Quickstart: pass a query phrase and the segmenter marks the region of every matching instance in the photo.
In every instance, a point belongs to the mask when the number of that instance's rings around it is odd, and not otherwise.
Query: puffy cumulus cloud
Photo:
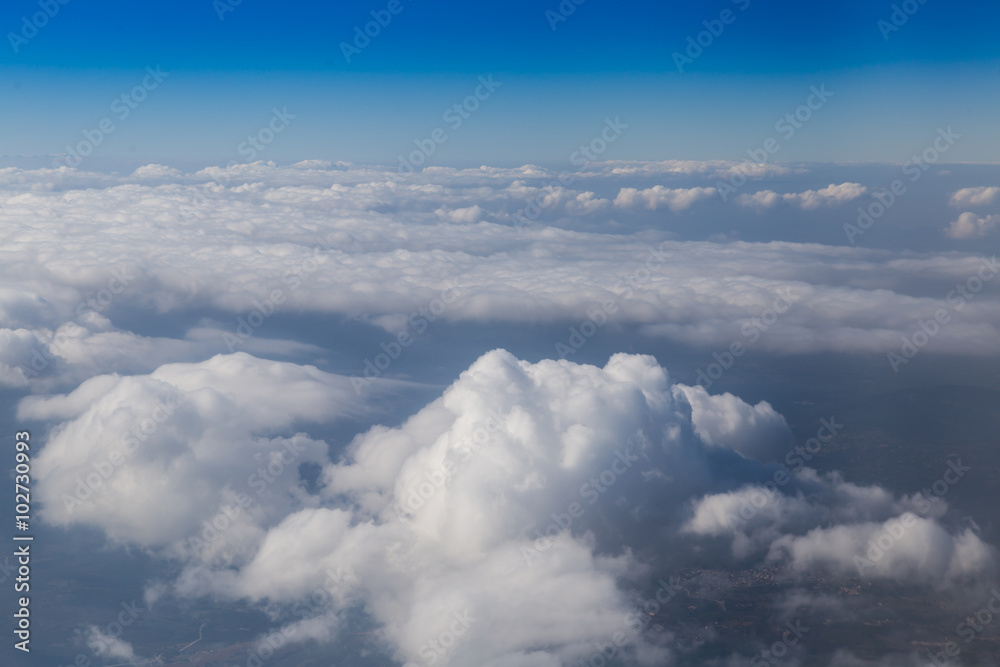
[[[995,550],[969,529],[950,534],[941,521],[948,507],[942,502],[932,504],[920,496],[895,497],[879,487],[854,485],[835,473],[822,477],[806,468],[793,479],[798,488],[795,495],[786,492],[790,477],[776,475],[773,482],[705,496],[694,502],[692,515],[683,528],[684,533],[729,538],[734,558],[743,559],[767,552],[767,560],[787,566],[792,573],[803,574],[822,568],[844,577],[882,578],[943,587],[967,583],[977,577],[995,574]]]
[[[140,180],[144,181],[153,180],[176,180],[182,176],[182,172],[176,169],[162,165],[156,164],[149,164],[138,168],[130,175],[130,180]]]
[[[86,636],[86,644],[93,649],[97,655],[107,660],[115,660],[119,664],[123,663],[128,664],[142,661],[137,656],[131,644],[102,630],[96,626],[92,625],[87,627]]]
[[[804,535],[786,535],[772,542],[770,558],[774,560],[785,560],[793,570],[801,572],[822,567],[843,574],[918,582],[942,586],[961,581],[973,581],[992,570],[995,560],[994,550],[969,529],[953,534],[949,533],[935,520],[907,513],[883,521],[815,528]]]
[[[588,163],[587,168],[591,173],[624,176],[656,177],[661,176],[687,176],[702,175],[707,177],[728,179],[736,175],[758,179],[773,176],[780,176],[796,173],[807,173],[806,169],[770,163],[755,162],[747,160],[741,162],[737,161],[710,160],[706,161],[673,160],[665,161],[608,161],[600,163]]]
[[[943,231],[946,236],[953,239],[964,240],[984,237],[995,229],[1000,223],[1000,215],[991,215],[980,217],[971,212],[964,212]]]
[[[735,199],[739,205],[760,209],[770,209],[782,202],[797,206],[805,210],[817,209],[823,206],[834,206],[855,200],[865,194],[869,190],[861,184],[848,182],[839,184],[832,184],[819,190],[809,190],[799,193],[786,193],[782,194],[769,190],[759,191],[755,193],[741,195]]]
[[[786,472],[780,485],[764,486],[780,469],[768,460],[791,443],[786,422],[766,402],[751,406],[732,395],[710,396],[703,389],[677,385],[652,357],[617,354],[602,368],[552,360],[528,363],[498,349],[481,357],[435,400],[397,427],[376,426],[357,436],[346,450],[332,459],[324,442],[292,429],[301,423],[329,421],[354,409],[348,381],[307,367],[263,361],[239,353],[196,364],[169,364],[144,377],[97,376],[69,394],[24,399],[18,417],[60,421],[35,463],[46,521],[95,524],[111,537],[181,559],[183,570],[172,586],[173,595],[249,600],[266,606],[289,637],[334,642],[351,612],[363,611],[397,660],[465,665],[573,664],[594,654],[594,640],[619,635],[622,657],[634,664],[663,665],[683,650],[667,636],[651,636],[629,619],[638,593],[683,554],[702,550],[704,540],[732,539],[732,559],[780,560],[793,570],[833,564],[836,576],[849,575],[851,548],[861,548],[889,520],[915,511],[915,500],[810,471]],[[939,525],[939,514],[928,513],[871,575],[950,580],[990,566],[993,553],[971,533],[952,536]],[[69,509],[63,499],[100,472],[106,459],[115,468],[86,502]],[[284,457],[288,451],[322,468],[317,485],[304,485]],[[111,453],[132,437],[139,442],[116,464]]]
[[[822,478],[810,469],[804,469],[793,476],[781,471],[763,484],[748,484],[729,491],[705,495],[693,502],[691,514],[681,530],[685,533],[731,539],[732,555],[738,559],[762,556],[774,542],[788,533],[802,533],[822,523],[849,523],[870,520],[874,517],[888,517],[914,508],[914,500],[907,498],[897,499],[878,486],[862,487],[845,481],[835,473]]]
[[[590,215],[606,209],[612,205],[610,201],[600,197],[592,192],[587,191],[578,193],[571,199],[566,201],[564,205],[566,212],[571,215]]]
[[[628,643],[625,653],[640,664],[664,664],[670,649],[638,634],[625,620],[634,607],[624,585],[649,569],[633,552],[649,540],[644,521],[659,515],[668,527],[683,511],[683,499],[713,483],[716,452],[725,450],[735,471],[754,463],[725,447],[743,442],[726,428],[746,430],[750,442],[776,432],[770,412],[761,405],[756,410],[729,396],[694,420],[686,395],[650,357],[615,355],[603,369],[562,361],[522,362],[500,350],[483,356],[437,399],[397,428],[376,427],[356,438],[341,461],[330,461],[325,444],[290,430],[297,422],[329,420],[352,409],[349,382],[306,367],[262,361],[243,354],[217,357],[199,364],[169,364],[144,377],[97,376],[69,394],[24,399],[18,417],[60,421],[35,463],[46,521],[97,525],[115,540],[135,543],[182,559],[187,564],[174,589],[181,595],[215,594],[293,607],[321,587],[331,571],[338,574],[335,591],[303,618],[285,618],[300,638],[335,638],[344,610],[360,604],[402,660],[423,660],[441,636],[459,636],[447,653],[448,664],[564,664],[592,654],[594,637],[621,631]],[[320,487],[309,491],[289,469],[260,496],[253,492],[268,466],[293,449],[301,452],[297,461],[323,463]],[[81,503],[66,503],[90,477],[98,487]],[[709,446],[696,433],[696,422],[716,439]],[[112,455],[132,438],[138,441],[118,461]],[[222,537],[196,541],[213,524]],[[240,506],[240,490],[253,498],[252,506]],[[706,422],[716,417],[728,426],[714,429]]]
[[[1000,187],[994,186],[988,187],[976,187],[964,188],[957,191],[950,197],[950,205],[960,208],[991,205],[1000,201]]]
[[[485,213],[483,209],[477,205],[474,205],[469,207],[454,209],[439,208],[434,212],[442,218],[450,222],[470,224],[478,222],[483,219]]]
[[[26,397],[18,407],[19,420],[65,420],[51,432],[34,465],[45,520],[59,525],[82,524],[100,527],[111,539],[198,558],[234,557],[259,534],[262,525],[289,512],[299,495],[298,465],[327,462],[327,444],[290,430],[296,423],[329,421],[363,411],[347,378],[324,373],[312,367],[267,361],[239,353],[217,356],[201,363],[163,365],[150,375],[93,377],[67,395]],[[223,540],[204,539],[204,521],[231,523]]]
[[[794,201],[796,195],[792,194],[783,195],[770,190],[764,190],[749,194],[744,194],[740,195],[735,199],[736,203],[742,206],[755,208],[763,210],[773,208],[783,201],[790,200]]]
[[[402,660],[424,660],[436,639],[451,632],[461,636],[447,652],[448,665],[565,664],[592,654],[594,638],[619,631],[628,638],[627,654],[642,664],[662,664],[669,652],[642,639],[625,621],[632,608],[620,584],[644,569],[620,540],[621,520],[639,532],[633,512],[656,511],[651,499],[675,496],[687,482],[670,482],[680,464],[691,470],[691,478],[708,475],[707,461],[691,431],[687,404],[671,394],[669,376],[651,358],[617,355],[603,368],[552,361],[529,364],[499,350],[483,356],[436,400],[396,429],[377,427],[355,439],[344,461],[325,467],[323,497],[341,506],[348,498],[351,510],[329,507],[302,509],[269,532],[252,561],[238,572],[218,573],[201,566],[189,568],[178,585],[181,592],[205,592],[293,604],[322,584],[327,571],[343,571],[342,580],[323,617],[333,626],[342,607],[361,601]],[[315,625],[316,618],[296,622],[296,636],[323,637],[331,628]],[[555,515],[570,513],[566,530],[548,528]],[[593,487],[581,491],[588,478],[597,478]]]
[[[509,197],[513,199],[512,208],[520,208],[523,215],[536,219],[543,211],[558,216],[589,216],[608,209],[612,204],[609,200],[602,198],[590,191],[577,191],[559,184],[558,178],[556,180],[540,184],[532,184],[524,180],[515,180],[501,193],[503,198]]]
[[[657,185],[650,188],[641,190],[634,188],[622,188],[614,201],[615,205],[624,208],[643,208],[649,210],[655,210],[664,207],[676,212],[689,208],[696,203],[712,197],[718,192],[714,187],[681,188],[673,189]]]
[[[30,369],[35,353],[22,344],[25,330],[44,345],[68,323],[92,331],[79,317],[91,309],[103,314],[143,309],[166,313],[205,310],[242,315],[280,289],[283,311],[363,316],[372,322],[398,322],[429,303],[458,278],[457,299],[440,315],[445,321],[573,322],[596,303],[617,300],[616,323],[640,327],[648,334],[703,346],[729,346],[734,335],[782,296],[795,302],[754,344],[773,353],[895,351],[916,322],[939,309],[945,295],[927,294],[928,278],[953,286],[976,272],[979,259],[970,256],[792,243],[718,243],[666,241],[667,233],[647,231],[628,234],[611,216],[624,210],[612,201],[636,206],[629,215],[649,214],[646,205],[682,207],[710,195],[711,188],[627,187],[616,163],[595,163],[568,178],[537,167],[457,169],[430,168],[406,178],[379,167],[309,162],[286,167],[260,162],[179,175],[154,165],[123,177],[67,170],[2,171],[0,218],[0,327],[17,340],[0,362],[5,384],[24,383],[18,368]],[[980,293],[935,339],[934,352],[1000,353],[1000,307],[994,294]],[[193,346],[161,340],[131,341],[126,347],[143,347],[152,362],[193,360]],[[673,254],[644,281],[626,289],[621,272],[639,270],[653,249]],[[116,272],[132,276],[107,310],[104,301]],[[532,223],[516,230],[510,214],[534,205],[539,213]],[[114,328],[93,331],[94,343],[113,339]],[[204,343],[204,325],[180,341]],[[846,197],[852,184],[841,184],[839,192]],[[546,215],[566,228],[547,226]]]
[[[793,444],[790,430],[784,418],[774,410],[770,404],[762,401],[755,406],[751,406],[732,394],[711,395],[701,386],[689,387],[677,384],[673,391],[682,393],[692,409],[691,419],[696,433],[707,445],[726,447],[763,463],[781,459]]]
[[[868,192],[868,188],[858,183],[847,182],[839,184],[831,184],[825,188],[816,191],[810,190],[798,194],[796,198],[800,206],[805,209],[813,209],[825,205],[837,205],[855,200]]]

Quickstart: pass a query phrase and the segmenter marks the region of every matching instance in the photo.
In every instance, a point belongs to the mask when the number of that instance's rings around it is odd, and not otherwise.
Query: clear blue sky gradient
[[[398,0],[397,14],[388,14],[389,0],[283,3],[260,0],[180,0],[167,4],[42,0],[59,9],[31,38],[12,47],[10,34],[22,35],[23,19],[41,11],[38,0],[12,0],[0,12],[0,108],[6,121],[0,154],[57,154],[111,117],[116,127],[94,148],[94,156],[216,163],[247,159],[239,144],[268,124],[275,106],[296,116],[256,157],[284,162],[308,158],[392,164],[440,126],[448,131],[427,164],[567,164],[573,150],[599,133],[605,118],[619,116],[630,128],[602,157],[608,159],[738,159],[776,133],[774,123],[808,99],[810,85],[825,85],[834,95],[773,158],[784,161],[902,161],[933,139],[937,127],[951,125],[965,137],[948,157],[950,161],[996,162],[1000,153],[1000,125],[996,122],[1000,90],[1000,6],[993,2],[910,0],[905,22],[889,33],[894,3],[867,0],[827,3],[750,0],[698,2],[583,2],[553,28],[547,11],[559,13],[560,1],[471,3]],[[478,76],[491,74],[501,85],[456,131],[448,128],[441,114],[476,90]],[[110,105],[143,81],[146,66],[159,66],[171,74],[124,119],[115,118]],[[392,19],[348,62],[341,49],[376,11]],[[726,10],[731,12],[719,35],[703,35],[704,51],[679,71],[674,57]]]

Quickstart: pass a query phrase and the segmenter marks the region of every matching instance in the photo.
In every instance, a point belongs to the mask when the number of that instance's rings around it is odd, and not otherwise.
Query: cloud
[[[118,663],[131,663],[139,661],[131,644],[118,637],[107,633],[92,625],[88,627],[86,640],[88,647],[92,647],[96,654],[106,659],[118,661]]]
[[[755,162],[747,160],[741,162],[737,161],[710,160],[704,161],[677,160],[655,161],[617,161],[613,160],[599,163],[588,163],[587,167],[591,173],[633,177],[682,176],[692,176],[699,175],[711,178],[728,179],[735,175],[751,178],[760,179],[772,176],[780,176],[796,173],[807,173],[806,169],[770,163]]]
[[[326,462],[327,444],[288,429],[298,422],[326,422],[363,411],[349,380],[306,367],[257,359],[244,353],[217,356],[202,363],[163,365],[148,376],[103,375],[91,378],[67,395],[26,397],[19,406],[19,420],[69,420],[52,432],[35,463],[44,520],[59,525],[82,524],[100,527],[112,540],[212,558],[216,549],[235,548],[259,532],[261,525],[295,500],[299,464]],[[204,523],[222,513],[234,524],[226,543],[196,544],[186,538],[201,534]],[[271,503],[241,508],[237,498],[241,493],[258,499],[267,493]],[[278,428],[288,433],[283,438],[270,435]]]
[[[455,223],[470,224],[478,222],[483,219],[485,212],[482,208],[477,205],[473,206],[450,210],[443,207],[436,210],[435,213],[439,215],[444,220]]]
[[[667,374],[648,357],[615,356],[604,369],[553,361],[530,365],[498,350],[481,358],[443,396],[396,429],[378,427],[356,439],[343,463],[326,461],[321,495],[311,494],[287,478],[273,484],[273,493],[225,522],[231,524],[206,552],[191,547],[187,535],[200,535],[222,505],[238,506],[236,495],[246,480],[295,440],[304,450],[300,461],[325,461],[326,446],[286,430],[297,420],[331,418],[344,411],[346,381],[309,369],[233,355],[198,364],[168,364],[147,377],[97,377],[66,396],[28,398],[20,405],[19,418],[69,419],[55,430],[35,464],[47,521],[96,524],[115,540],[133,542],[185,558],[190,564],[178,583],[178,592],[199,596],[205,592],[291,604],[311,592],[330,569],[347,571],[343,595],[329,603],[335,608],[361,600],[403,659],[418,659],[427,643],[452,626],[454,614],[473,619],[449,664],[485,664],[526,653],[570,659],[592,653],[591,638],[613,626],[643,644],[623,620],[631,608],[618,582],[637,566],[628,551],[599,555],[593,540],[609,548],[615,539],[592,509],[575,531],[549,531],[552,514],[593,497],[602,502],[602,515],[630,497],[634,502],[668,487],[662,475],[643,484],[639,458],[683,460],[683,408],[669,392]],[[86,505],[67,510],[60,502],[106,458],[137,422],[145,439]],[[585,498],[578,488],[588,476],[629,475],[636,480],[592,489]],[[495,414],[498,418],[485,445],[479,432]],[[172,412],[155,425],[163,404]],[[630,433],[637,437],[634,454],[626,442]],[[542,542],[525,527],[537,525]]]
[[[964,240],[984,237],[1000,224],[1000,215],[991,215],[980,217],[971,212],[964,212],[943,231],[946,236],[953,239]]]
[[[949,289],[977,272],[979,257],[776,241],[723,243],[674,240],[660,229],[631,232],[613,217],[624,209],[653,219],[663,207],[681,209],[714,196],[711,187],[624,187],[619,168],[638,169],[645,163],[594,163],[588,172],[560,174],[529,165],[520,168],[430,169],[406,178],[380,167],[312,162],[289,166],[260,162],[179,174],[154,164],[124,177],[73,170],[0,170],[4,202],[0,213],[7,236],[0,252],[0,335],[10,343],[0,353],[0,384],[50,391],[54,382],[76,383],[109,365],[127,372],[146,372],[169,361],[192,361],[232,349],[215,343],[278,290],[279,312],[334,315],[398,327],[460,277],[457,299],[439,315],[445,322],[575,323],[595,304],[616,301],[615,324],[677,342],[712,348],[728,345],[779,298],[791,299],[794,306],[754,342],[758,349],[774,353],[895,351],[916,322],[939,309]],[[995,296],[984,291],[934,340],[933,352],[1000,353],[1000,313]],[[132,333],[120,318],[125,312],[177,316],[208,311],[211,322],[193,322],[172,337]],[[764,204],[787,196],[794,205],[831,204],[855,196],[863,185],[847,183],[792,195],[756,194]],[[307,352],[290,341],[270,342],[256,335],[238,349],[267,355]],[[651,170],[677,169],[694,179],[740,163],[713,165],[651,164]],[[640,282],[634,279],[653,251],[672,255]],[[517,231],[509,215],[536,206],[531,223]],[[110,293],[116,271],[131,276],[124,289]],[[940,280],[942,294],[928,294],[927,279]]]
[[[770,190],[765,190],[750,194],[743,194],[736,198],[738,205],[760,209],[770,209],[782,202],[797,206],[805,210],[812,210],[825,206],[834,206],[855,200],[865,194],[869,190],[861,184],[849,183],[833,184],[819,190],[809,190],[799,193],[790,193],[780,194]]]
[[[244,354],[219,356],[198,364],[166,364],[147,376],[97,376],[66,395],[29,397],[19,405],[18,419],[58,420],[35,464],[47,522],[97,525],[112,539],[180,559],[183,569],[173,586],[173,595],[247,600],[265,605],[295,640],[334,641],[352,610],[364,614],[399,661],[441,660],[453,665],[570,664],[592,655],[595,639],[622,632],[622,656],[636,664],[666,665],[681,648],[628,622],[637,587],[647,586],[677,561],[707,555],[711,540],[730,540],[732,563],[781,561],[794,571],[817,564],[833,567],[835,576],[851,577],[851,555],[894,519],[916,511],[915,500],[810,470],[787,471],[783,486],[765,490],[779,468],[771,461],[792,443],[787,423],[765,402],[752,406],[730,394],[716,395],[675,383],[652,357],[616,353],[603,368],[550,359],[529,363],[498,349],[483,355],[437,398],[397,427],[375,426],[339,449],[308,432],[364,408],[351,399],[349,380],[305,366],[259,360]],[[952,535],[940,524],[941,508],[927,514],[869,575],[943,584],[990,569],[994,553],[969,532]],[[100,464],[131,435],[138,442],[86,504],[68,510],[62,498],[105,468]],[[322,469],[316,486],[299,479],[294,465],[306,462]]]
[[[792,569],[801,572],[827,568],[846,575],[916,581],[927,584],[945,585],[958,580],[972,581],[985,572],[989,572],[994,562],[993,550],[969,529],[952,536],[934,520],[905,513],[881,523],[870,522],[859,524],[817,528],[802,536],[783,536],[771,544],[771,559],[786,560]]]
[[[692,409],[692,423],[697,434],[707,445],[725,447],[766,464],[785,455],[792,443],[790,430],[784,418],[774,410],[770,404],[762,401],[755,406],[751,406],[732,394],[710,395],[702,386],[691,387],[676,385],[673,391],[682,393]]]
[[[1000,201],[1000,187],[994,186],[989,187],[976,187],[964,188],[957,191],[951,196],[949,203],[954,207],[963,208],[990,205]]]
[[[176,180],[182,176],[182,172],[176,169],[162,165],[156,164],[149,164],[137,168],[131,175],[131,179],[144,181],[151,180],[159,180],[163,181],[172,180]]]
[[[662,207],[666,207],[675,212],[687,209],[696,203],[713,197],[718,191],[713,187],[700,187],[685,189],[673,189],[658,185],[651,188],[641,190],[634,188],[622,188],[614,201],[615,205],[622,208],[644,208],[648,210],[656,210]]]
[[[682,532],[706,536],[729,537],[734,559],[757,557],[766,550],[768,561],[786,566],[793,573],[803,575],[823,569],[844,577],[876,578],[948,588],[994,573],[996,552],[969,529],[951,533],[942,522],[948,507],[943,501],[932,502],[920,495],[896,497],[877,486],[861,486],[845,481],[837,472],[820,476],[806,467],[790,481],[775,476],[776,483],[749,485],[731,491],[706,495],[694,503],[692,514]]]

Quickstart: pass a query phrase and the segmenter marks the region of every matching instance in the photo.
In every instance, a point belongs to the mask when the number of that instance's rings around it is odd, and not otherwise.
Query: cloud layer
[[[743,204],[769,207],[786,200],[808,216],[829,205],[857,200],[868,188],[853,181],[781,196],[774,190],[748,191],[726,203],[714,195],[715,182],[744,167],[737,163],[596,163],[579,172],[555,173],[538,167],[458,169],[430,168],[407,178],[381,168],[311,161],[285,167],[261,162],[187,173],[152,164],[124,177],[68,169],[0,170],[0,220],[4,231],[0,274],[0,384],[46,388],[48,381],[78,382],[109,366],[128,372],[147,372],[167,361],[193,361],[238,349],[263,355],[304,351],[301,342],[228,339],[252,313],[320,313],[363,319],[392,330],[455,284],[455,298],[438,316],[450,322],[578,322],[597,304],[616,302],[615,324],[641,327],[649,335],[710,348],[726,348],[781,298],[793,305],[753,345],[772,353],[896,351],[919,323],[944,305],[951,290],[976,275],[984,258],[972,254],[922,253],[776,241],[766,243],[679,241],[671,230],[673,216],[707,207],[737,213]],[[984,290],[935,338],[932,352],[988,355],[1000,352],[1000,310],[994,290]],[[174,338],[145,336],[126,330],[115,312],[181,313],[211,310],[215,317]],[[957,238],[979,237],[995,225],[994,217],[963,213],[948,231]],[[957,191],[956,202],[992,202],[991,188]],[[762,180],[784,177],[800,168],[768,167],[755,176]],[[649,259],[657,253],[671,257],[648,271]],[[667,184],[627,185],[627,179],[652,179]],[[927,290],[928,279],[941,287],[937,293]]]
[[[174,595],[265,602],[295,640],[332,641],[343,629],[347,610],[361,610],[377,629],[377,638],[400,661],[427,662],[429,654],[454,665],[553,665],[574,663],[593,654],[595,638],[621,633],[624,657],[636,664],[663,665],[684,649],[666,636],[650,635],[630,620],[639,593],[686,559],[711,557],[736,565],[779,563],[793,578],[811,567],[827,567],[833,576],[877,578],[920,584],[949,585],[993,573],[994,552],[970,531],[953,532],[942,520],[947,506],[851,483],[834,474],[822,476],[807,468],[786,471],[779,465],[795,445],[785,420],[765,402],[752,406],[734,396],[676,384],[652,357],[617,354],[602,368],[563,361],[524,362],[498,349],[481,357],[436,399],[395,429],[377,425],[340,450],[310,436],[308,424],[326,423],[356,411],[348,379],[291,364],[265,361],[241,353],[194,364],[166,364],[147,376],[96,376],[69,394],[24,399],[19,417],[59,421],[36,465],[47,521],[96,525],[114,540],[143,547],[183,564]],[[65,503],[91,475],[102,476],[108,460],[113,470],[81,504]],[[302,462],[320,470],[315,484],[300,476]],[[857,557],[871,560],[871,567],[856,573]],[[116,463],[113,450],[128,448]],[[870,553],[874,542],[886,555]]]

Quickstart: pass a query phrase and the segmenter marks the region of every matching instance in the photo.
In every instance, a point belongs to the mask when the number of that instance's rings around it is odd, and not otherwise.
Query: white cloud
[[[608,217],[625,204],[637,212],[684,207],[713,196],[713,188],[623,187],[619,168],[638,169],[647,163],[598,163],[564,187],[556,173],[528,165],[514,169],[429,169],[406,179],[382,168],[313,162],[285,167],[259,162],[178,175],[154,164],[122,177],[72,170],[0,170],[0,220],[6,235],[0,252],[0,334],[11,343],[0,352],[0,383],[49,390],[48,381],[77,382],[109,365],[125,372],[146,372],[167,361],[193,361],[224,350],[210,339],[227,331],[277,288],[282,294],[281,312],[336,314],[394,326],[437,297],[453,278],[460,277],[459,297],[440,317],[451,322],[576,322],[592,305],[614,299],[620,304],[614,321],[675,341],[713,347],[730,345],[740,327],[766,310],[781,295],[795,302],[755,345],[771,353],[894,351],[918,320],[938,310],[945,295],[927,294],[925,281],[931,277],[947,287],[976,273],[980,260],[974,257],[781,242],[749,243],[664,242],[667,233],[629,233]],[[984,292],[935,338],[934,352],[1000,353],[1000,312],[995,295]],[[216,322],[197,324],[174,340],[130,333],[112,318],[111,312],[179,313],[211,309]],[[748,195],[766,204],[787,196],[798,206],[844,201],[864,187],[846,183],[808,193]],[[622,288],[621,273],[640,270],[651,249],[661,247],[673,256],[635,288]],[[98,308],[106,322],[87,314],[90,302],[106,290],[115,270],[135,276],[108,308]],[[242,349],[264,355],[304,351],[292,342],[267,343],[254,337]],[[705,165],[652,165],[649,169],[711,175],[740,163]],[[531,202],[538,206],[538,222],[516,231],[509,216]],[[45,350],[57,357],[37,379],[25,373]],[[584,231],[586,221],[606,223],[615,234]],[[564,222],[568,230],[545,225],[547,216]],[[59,335],[70,336],[65,347],[53,344]],[[613,202],[597,193],[617,192]]]
[[[19,419],[69,420],[52,432],[34,464],[46,521],[63,525],[74,523],[98,526],[114,540],[211,557],[228,548],[236,550],[259,531],[259,524],[275,518],[274,512],[287,511],[295,499],[299,463],[326,461],[327,444],[288,429],[298,422],[329,422],[337,417],[360,414],[363,409],[347,378],[324,373],[314,368],[261,360],[241,353],[213,358],[201,363],[164,365],[148,376],[95,376],[66,396],[24,398],[18,409]],[[223,542],[193,546],[186,538],[199,534],[204,520],[212,520],[224,506],[235,507],[240,493],[252,496],[256,505],[227,513],[239,515]],[[269,436],[278,428],[287,432],[285,437]],[[263,493],[270,499],[266,505],[260,502]]]
[[[953,194],[950,200],[950,205],[961,208],[990,205],[1000,201],[1000,187],[994,186],[989,187],[973,187],[960,189]]]
[[[468,224],[476,223],[483,219],[485,212],[482,208],[477,205],[455,209],[439,208],[434,212],[444,220],[455,223]]]
[[[980,217],[971,212],[963,213],[944,230],[944,234],[950,238],[964,240],[984,237],[1000,224],[1000,215],[991,215]]]
[[[714,446],[723,446],[766,464],[783,456],[792,444],[790,430],[784,418],[774,410],[770,404],[763,401],[752,407],[732,394],[711,395],[701,386],[691,387],[676,385],[673,391],[681,392],[692,407],[692,422],[696,432],[707,445]]]
[[[627,650],[634,655],[642,642],[623,620],[631,608],[618,582],[642,570],[627,548],[613,547],[614,555],[597,555],[619,538],[604,525],[604,516],[618,515],[619,527],[635,523],[631,513],[663,497],[679,503],[687,487],[709,477],[707,460],[688,420],[685,393],[672,392],[668,376],[651,358],[615,355],[604,369],[551,360],[530,365],[498,350],[482,357],[441,397],[395,430],[377,427],[356,439],[343,463],[328,462],[325,445],[287,431],[294,421],[329,419],[344,411],[345,381],[310,369],[234,355],[198,364],[172,364],[142,378],[97,377],[66,396],[28,398],[20,405],[19,418],[64,419],[35,463],[48,521],[96,524],[114,539],[153,547],[187,559],[188,568],[177,584],[180,593],[199,595],[207,592],[291,604],[310,593],[332,568],[347,572],[343,590],[330,603],[334,609],[361,601],[403,658],[417,660],[425,643],[447,629],[455,612],[476,619],[450,659],[451,664],[483,664],[527,654],[567,661],[590,654],[592,637],[617,627],[635,643]],[[221,504],[232,503],[248,478],[291,438],[306,448],[301,460],[325,462],[323,494],[311,495],[286,478],[239,515],[206,552],[190,547],[188,536],[201,533]],[[69,512],[60,504],[134,426],[150,420],[147,438],[89,502]],[[754,410],[729,397],[715,409],[720,419],[751,433],[773,429],[753,417]],[[571,530],[549,529],[553,514],[577,515]],[[159,405],[177,403],[172,415],[154,427],[152,419]],[[607,483],[581,492],[580,484],[592,476]],[[337,630],[331,617],[326,633]]]
[[[793,573],[806,574],[819,569],[832,570],[837,576],[892,579],[905,582],[946,587],[991,573],[995,564],[995,551],[970,530],[950,533],[940,521],[948,509],[944,501],[932,502],[921,496],[897,498],[878,486],[859,486],[845,481],[836,472],[822,477],[807,468],[781,484],[750,485],[731,491],[706,495],[693,504],[691,516],[682,531],[702,536],[729,536],[734,558],[743,559],[767,553],[767,560],[787,565]],[[791,488],[799,488],[798,495],[789,494]]]
[[[362,610],[400,661],[424,661],[431,642],[451,631],[454,645],[437,657],[453,665],[572,664],[592,654],[594,639],[619,631],[629,640],[623,654],[637,664],[667,664],[672,648],[638,632],[624,620],[634,607],[625,585],[643,581],[664,564],[648,560],[652,553],[669,560],[709,538],[732,537],[732,559],[783,559],[794,570],[821,561],[848,575],[850,549],[861,545],[888,519],[913,511],[913,500],[804,469],[771,494],[742,527],[729,520],[776,469],[761,463],[790,445],[789,427],[767,403],[750,406],[733,395],[709,396],[704,390],[675,384],[652,357],[617,354],[602,368],[549,359],[530,364],[498,349],[481,357],[435,400],[394,429],[376,425],[331,458],[326,444],[301,430],[358,410],[347,380],[312,368],[261,360],[242,354],[216,357],[200,364],[166,364],[147,376],[94,378],[67,395],[24,399],[17,417],[60,421],[35,463],[47,521],[96,525],[114,539],[180,558],[185,568],[172,589],[176,595],[245,599],[268,604],[276,621],[295,628],[297,640],[335,638],[347,608]],[[880,567],[879,576],[949,580],[983,571],[993,563],[993,552],[970,533],[952,536],[928,513],[911,539]],[[87,504],[70,511],[60,503],[131,432],[146,437]],[[321,487],[310,490],[300,483],[287,462],[259,495],[251,478],[279,462],[290,442],[302,450],[298,460],[322,465]],[[219,506],[236,507],[242,489],[254,502],[225,520]],[[221,536],[197,545],[190,541],[218,519]],[[292,610],[319,590],[329,590],[305,616]],[[168,417],[157,422],[156,409],[176,404]],[[338,573],[335,588],[324,584],[330,572]]]
[[[717,160],[700,161],[680,160],[669,160],[665,161],[608,161],[600,163],[588,163],[587,167],[592,173],[625,176],[654,177],[667,175],[672,176],[684,176],[703,175],[710,178],[728,179],[736,175],[748,178],[760,179],[772,176],[778,176],[796,173],[808,173],[804,168],[793,168],[779,164],[754,162],[747,160],[742,162]]]
[[[821,568],[827,568],[847,575],[893,579],[939,585],[946,585],[959,579],[972,580],[990,570],[994,560],[992,549],[981,541],[977,535],[968,529],[955,535],[950,534],[934,520],[905,513],[881,523],[871,522],[814,529],[802,536],[785,536],[773,542],[771,558],[787,560],[790,567],[799,572]]]
[[[119,637],[103,631],[96,626],[90,625],[87,630],[86,644],[99,656],[107,660],[116,660],[116,664],[131,663],[138,660],[132,645]]]
[[[157,164],[149,164],[137,168],[129,178],[136,180],[160,180],[164,181],[171,180],[176,180],[182,176],[182,172],[176,169]]]
[[[662,207],[666,207],[675,212],[687,209],[696,203],[713,197],[718,191],[713,187],[679,188],[673,189],[657,185],[650,188],[641,190],[634,188],[622,188],[614,201],[616,206],[624,208],[643,208],[649,210],[656,210]]]
[[[736,198],[736,202],[742,206],[763,209],[773,208],[782,202],[797,206],[805,210],[812,210],[825,206],[834,206],[855,200],[865,194],[869,190],[861,184],[848,182],[839,184],[832,184],[819,190],[809,190],[799,193],[790,193],[780,194],[770,190],[765,190],[750,194],[743,194]]]

